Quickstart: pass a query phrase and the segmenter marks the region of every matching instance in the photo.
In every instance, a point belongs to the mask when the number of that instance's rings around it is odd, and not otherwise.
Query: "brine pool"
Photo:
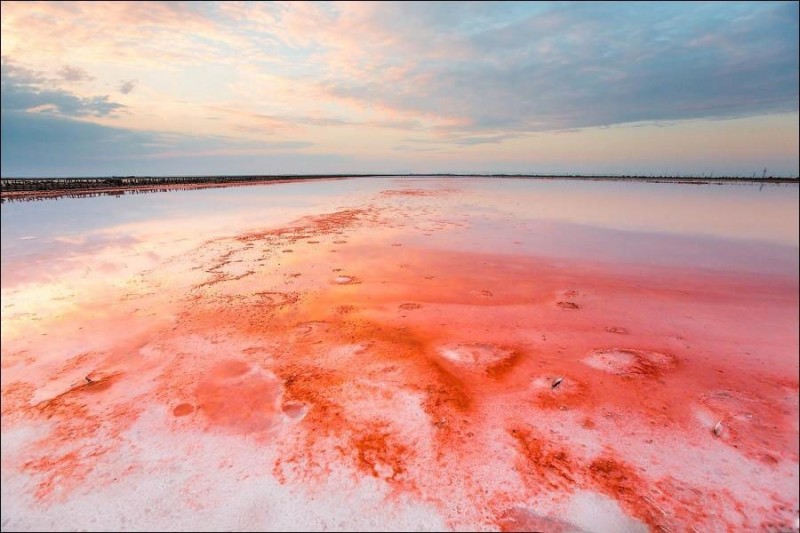
[[[262,530],[781,531],[798,529],[798,187],[451,177],[340,179],[88,198],[3,203],[2,207],[2,530]]]

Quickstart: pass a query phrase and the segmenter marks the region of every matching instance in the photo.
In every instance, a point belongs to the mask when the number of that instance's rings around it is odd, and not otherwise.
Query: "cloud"
[[[66,81],[85,81],[94,79],[82,68],[66,65],[60,69],[58,73],[61,78]]]
[[[135,80],[131,80],[125,81],[123,82],[119,89],[123,94],[128,94],[133,91],[136,86],[138,82],[138,80],[133,79]]]
[[[40,72],[15,64],[7,56],[3,56],[0,60],[0,71],[3,81],[8,80],[15,80],[16,83],[27,85],[32,85],[45,83],[48,79]]]
[[[50,173],[61,174],[60,169],[70,169],[74,172],[87,171],[96,163],[99,153],[106,157],[128,157],[148,153],[147,143],[159,140],[151,135],[103,126],[67,118],[4,108],[2,112],[2,131],[0,156],[2,160],[3,175],[14,175],[29,170],[46,175]]]
[[[160,173],[157,168],[173,167],[176,174],[191,172],[186,170],[202,159],[231,160],[255,160],[260,156],[274,156],[283,154],[285,159],[292,152],[314,146],[310,141],[280,140],[271,142],[233,138],[222,135],[198,135],[135,130],[92,123],[89,119],[109,116],[126,107],[109,100],[108,96],[81,97],[53,86],[56,81],[39,71],[19,66],[4,56],[2,66],[2,96],[0,100],[2,111],[2,146],[0,150],[3,176],[22,176],[105,175]],[[181,173],[177,161],[187,165]]]
[[[170,71],[170,77],[196,65],[227,65],[236,71],[270,75],[284,86],[303,87],[303,92],[282,94],[291,101],[275,104],[305,111],[295,123],[309,125],[388,122],[434,126],[447,125],[453,135],[549,131],[641,122],[746,116],[796,110],[798,106],[798,4],[793,2],[673,3],[636,4],[623,2],[551,3],[344,2],[326,3],[75,3],[4,4],[4,36],[30,55],[73,53],[98,61]],[[274,84],[254,87],[243,82],[251,107],[259,107],[275,94]],[[325,115],[308,113],[323,97],[327,103]],[[351,116],[366,110],[376,116],[360,122]],[[130,80],[118,88],[126,95],[135,87]],[[57,21],[61,30],[55,38],[51,26]]]
[[[798,5],[783,2],[758,4],[683,4],[577,3],[531,6],[532,12],[504,20],[495,13],[492,23],[470,24],[470,17],[480,18],[480,5],[444,13],[442,4],[403,6],[394,3],[368,13],[360,25],[370,29],[364,33],[348,31],[362,41],[363,52],[350,51],[352,58],[362,61],[363,72],[383,72],[402,67],[405,75],[389,83],[379,75],[359,76],[330,74],[321,84],[332,95],[367,105],[379,105],[405,112],[467,118],[469,124],[464,131],[485,132],[500,129],[517,132],[546,131],[649,121],[736,117],[797,110],[798,104]],[[405,58],[416,58],[410,65]]]
[[[407,119],[383,119],[379,120],[347,118],[332,116],[308,114],[273,114],[255,113],[233,107],[209,106],[209,110],[229,116],[241,122],[236,128],[242,131],[251,132],[274,132],[290,130],[297,130],[299,126],[344,127],[364,127],[409,130],[419,130],[423,127],[420,121]],[[219,116],[206,116],[207,119],[221,119]]]
[[[426,138],[408,138],[403,142],[407,143],[395,147],[396,150],[411,151],[439,150],[442,146],[451,145],[466,146],[486,144],[496,144],[501,143],[506,140],[521,137],[522,135],[518,133],[490,133],[479,135],[473,135],[453,134],[447,132],[432,139]]]
[[[514,149],[516,158],[533,157],[543,132],[586,131],[620,125],[650,127],[656,124],[690,128],[690,122],[798,113],[798,4],[794,2],[664,2],[640,4],[629,2],[428,2],[105,2],[2,2],[3,110],[28,111],[21,118],[48,115],[153,130],[162,128],[183,133],[184,141],[168,140],[156,132],[149,133],[140,157],[173,161],[200,153],[235,159],[282,149],[289,153],[315,143],[315,151],[330,150],[387,162],[400,151],[434,157],[449,153],[493,156]],[[113,100],[117,90],[126,95],[127,108]],[[735,132],[722,137],[746,138],[747,133]]]
[[[3,2],[3,54],[24,55],[36,61],[48,60],[55,57],[84,62],[102,62],[169,70],[178,65],[202,65],[211,60],[224,59],[234,47],[242,51],[247,43],[235,32],[222,28],[216,23],[215,4],[204,2],[130,2],[122,1],[99,3],[91,1],[61,2]]]
[[[209,173],[213,167],[217,173],[231,173],[231,169],[223,171],[223,161],[249,160],[254,164],[257,160],[267,161],[274,156],[284,161],[295,157],[290,152],[310,147],[311,143],[303,141],[269,142],[244,141],[220,136],[201,136],[170,134],[147,131],[137,131],[106,126],[71,118],[17,110],[3,109],[1,117],[0,157],[3,176],[87,176],[131,174],[139,175],[164,173],[167,167],[174,174]],[[197,161],[215,160],[214,164],[203,164],[203,172],[197,172]],[[264,168],[261,173],[271,173],[270,168]]]
[[[41,73],[18,66],[3,58],[2,69],[0,76],[2,87],[1,106],[4,111],[25,110],[54,113],[66,116],[107,116],[126,107],[121,104],[110,101],[108,95],[85,97],[79,97],[68,91],[52,87],[52,81]]]

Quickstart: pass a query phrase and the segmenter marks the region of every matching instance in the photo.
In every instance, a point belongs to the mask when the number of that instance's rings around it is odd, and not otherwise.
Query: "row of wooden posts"
[[[136,186],[148,186],[213,183],[213,184],[238,183],[287,179],[307,179],[338,178],[345,177],[340,175],[310,176],[286,175],[288,176],[184,176],[162,177],[137,177],[133,176],[92,178],[0,178],[0,192],[23,191],[34,191],[121,188]],[[665,181],[676,180],[690,182],[700,182],[707,180],[713,182],[748,182],[755,181],[765,183],[798,183],[798,178],[780,178],[766,177],[758,179],[735,177],[719,177],[715,178],[650,176],[529,176],[528,177],[557,179],[624,180]],[[492,175],[484,177],[524,177],[513,175]],[[362,178],[367,175],[357,175]],[[442,176],[436,174],[430,176]]]
[[[111,188],[123,187],[215,183],[228,183],[262,181],[291,178],[295,176],[188,176],[166,177],[130,177],[78,178],[0,178],[0,188],[1,192],[22,191],[38,191]],[[322,178],[327,176],[315,176],[315,178]]]

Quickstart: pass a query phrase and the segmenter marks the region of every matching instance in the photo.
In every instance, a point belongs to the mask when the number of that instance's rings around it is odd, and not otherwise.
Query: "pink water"
[[[796,530],[798,513],[798,188],[611,183],[435,178],[353,180],[141,195],[103,219],[100,199],[77,199],[4,205],[2,309],[2,523],[4,529],[218,529],[656,531]]]

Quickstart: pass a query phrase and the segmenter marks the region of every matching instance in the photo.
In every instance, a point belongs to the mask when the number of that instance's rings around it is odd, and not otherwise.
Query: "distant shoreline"
[[[494,178],[601,181],[631,181],[661,183],[700,184],[749,183],[756,184],[799,184],[800,179],[780,177],[689,177],[614,175],[533,175],[511,174],[329,174],[322,175],[240,176],[133,176],[49,178],[0,178],[0,196],[3,202],[7,200],[31,200],[64,197],[77,197],[139,193],[277,183],[283,183],[308,180],[326,180],[359,177],[405,177],[412,178],[435,177],[470,178]]]

